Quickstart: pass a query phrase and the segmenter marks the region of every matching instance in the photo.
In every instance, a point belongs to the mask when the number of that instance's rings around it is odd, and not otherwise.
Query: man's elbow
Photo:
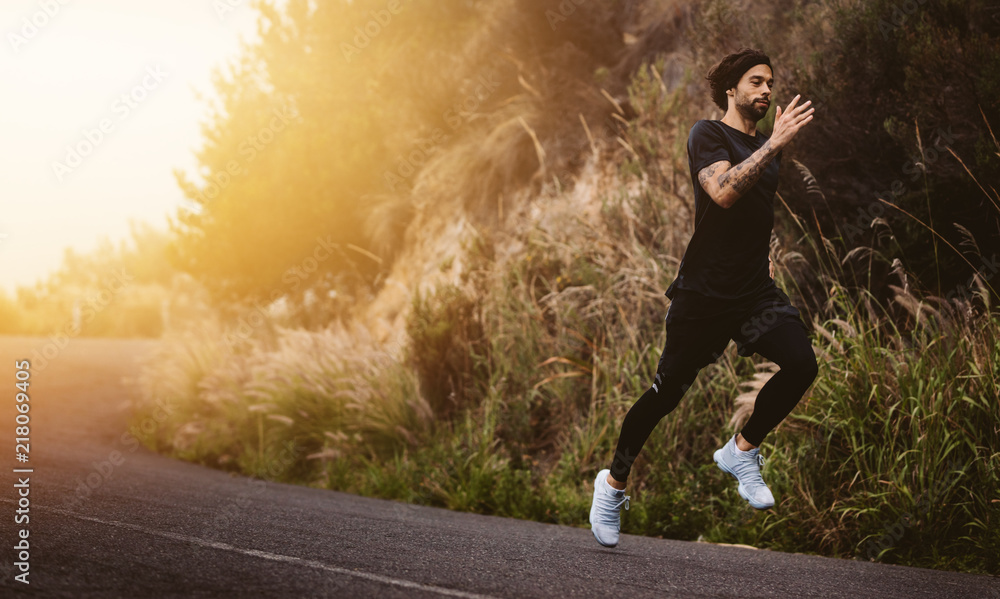
[[[730,190],[722,190],[714,189],[709,192],[710,196],[715,203],[722,208],[727,209],[731,207],[735,203],[738,198],[739,197]]]

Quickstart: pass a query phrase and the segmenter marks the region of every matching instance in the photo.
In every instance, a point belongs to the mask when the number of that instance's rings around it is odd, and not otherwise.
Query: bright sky
[[[165,229],[167,214],[174,214],[183,199],[171,170],[196,171],[193,151],[201,145],[200,125],[207,113],[206,100],[196,99],[196,91],[215,96],[210,82],[211,70],[238,55],[241,40],[255,39],[257,14],[248,0],[4,0],[0,12],[0,81],[0,164],[0,281],[9,294],[19,285],[31,285],[59,266],[66,246],[87,253],[105,235],[115,242],[129,237],[129,219],[144,221]],[[67,156],[69,146],[86,155]]]

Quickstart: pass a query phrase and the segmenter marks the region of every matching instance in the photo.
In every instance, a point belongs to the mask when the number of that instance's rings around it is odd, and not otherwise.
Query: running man
[[[718,467],[738,480],[738,494],[757,510],[774,506],[773,495],[761,477],[759,447],[766,435],[791,412],[817,376],[817,364],[808,336],[810,332],[786,294],[775,285],[768,247],[774,220],[773,197],[776,191],[782,150],[813,117],[814,109],[797,94],[783,111],[778,105],[770,138],[756,130],[756,123],[766,115],[772,101],[773,74],[767,54],[747,48],[725,57],[708,75],[713,102],[726,112],[721,120],[698,120],[690,131],[687,148],[696,206],[695,229],[674,279],[665,294],[671,301],[665,317],[666,341],[653,382],[625,415],[611,466],[596,474],[590,520],[593,533],[600,544],[613,548],[619,541],[621,508],[628,509],[629,498],[624,492],[631,467],[655,425],[675,408],[702,368],[718,359],[732,338],[740,356],[761,355],[781,367],[758,392],[751,418],[713,457]]]

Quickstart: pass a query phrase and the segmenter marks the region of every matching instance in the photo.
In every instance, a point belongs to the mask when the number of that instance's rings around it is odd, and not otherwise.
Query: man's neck
[[[731,108],[721,120],[723,122],[733,128],[743,132],[750,136],[756,136],[756,121],[751,121],[744,118],[738,111],[733,108]]]

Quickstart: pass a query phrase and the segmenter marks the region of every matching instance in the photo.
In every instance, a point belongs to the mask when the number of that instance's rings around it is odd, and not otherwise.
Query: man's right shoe
[[[621,508],[628,510],[630,497],[625,495],[623,490],[614,489],[606,480],[611,470],[603,469],[597,475],[594,482],[594,491],[589,520],[592,526],[592,531],[595,537],[600,544],[607,547],[613,547],[618,544],[620,533],[620,521]]]
[[[714,460],[720,469],[736,478],[739,483],[738,492],[751,506],[759,510],[768,509],[774,506],[773,495],[761,477],[760,468],[764,462],[763,457],[759,455],[759,448],[754,448],[746,452],[740,451],[736,445],[734,435],[724,447],[714,452]]]

